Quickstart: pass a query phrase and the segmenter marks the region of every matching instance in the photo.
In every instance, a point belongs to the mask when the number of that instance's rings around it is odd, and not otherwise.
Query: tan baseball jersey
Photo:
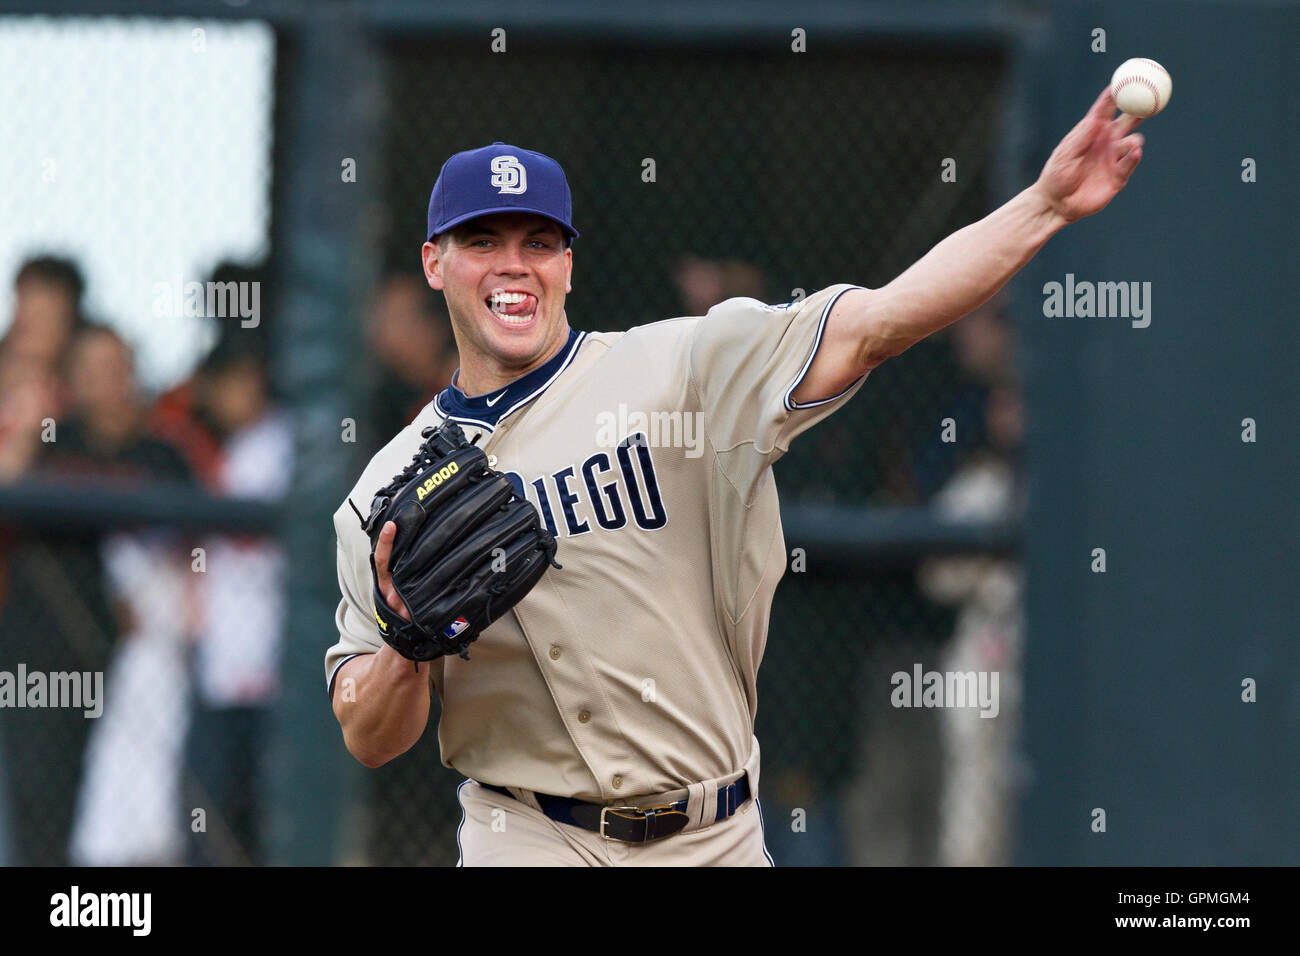
[[[816,354],[833,302],[853,285],[835,285],[793,304],[771,306],[749,298],[728,299],[701,317],[676,318],[612,333],[571,333],[565,347],[546,364],[494,393],[469,398],[453,386],[443,392],[373,458],[348,497],[364,515],[375,492],[406,465],[421,442],[420,430],[450,416],[486,449],[491,466],[509,475],[558,539],[561,570],[552,568],[513,610],[480,635],[467,661],[455,656],[430,662],[431,682],[442,703],[439,738],[443,763],[478,782],[598,802],[662,793],[739,772],[755,751],[756,679],[765,644],[771,601],[787,560],[771,466],[799,434],[851,398],[863,380],[836,396],[802,406],[791,399]],[[339,640],[325,655],[327,684],[346,660],[382,648],[373,612],[370,543],[347,500],[334,515],[341,601],[337,613]]]

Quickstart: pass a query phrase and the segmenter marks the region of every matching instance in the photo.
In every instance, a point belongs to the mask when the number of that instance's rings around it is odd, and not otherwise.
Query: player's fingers
[[[1117,144],[1117,159],[1122,160],[1134,151],[1141,149],[1145,142],[1143,134],[1135,133],[1120,140]]]
[[[401,617],[408,622],[412,620],[403,600],[392,583],[389,565],[392,547],[396,531],[396,524],[392,521],[387,521],[381,529],[380,535],[375,547],[374,558],[377,577],[381,593],[387,605]]]
[[[1100,131],[1104,129],[1108,116],[1101,117],[1091,112],[1080,120],[1063,141],[1062,148],[1064,155],[1071,158],[1083,156],[1090,151]]]
[[[1121,116],[1112,122],[1112,133],[1118,137],[1122,137],[1127,135],[1137,128],[1144,119],[1141,117],[1133,116],[1129,114],[1121,114]]]
[[[1117,164],[1117,169],[1122,182],[1126,183],[1129,177],[1140,161],[1142,156],[1142,147],[1138,146],[1128,152]]]
[[[1110,120],[1117,108],[1109,84],[1103,89],[1094,103],[1089,110],[1087,116],[1091,118],[1098,118]]]
[[[382,528],[381,532],[375,547],[374,557],[377,576],[386,592],[389,579],[389,569],[388,565],[391,554],[392,546],[396,531],[396,524],[392,521],[387,521]]]
[[[1099,133],[1111,119],[1116,109],[1109,85],[1102,90],[1097,99],[1087,112],[1065,138],[1061,145],[1062,152],[1066,158],[1080,157],[1088,153],[1092,147]]]

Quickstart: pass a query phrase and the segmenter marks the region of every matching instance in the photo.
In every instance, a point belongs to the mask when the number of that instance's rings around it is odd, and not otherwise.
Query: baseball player
[[[324,657],[328,687],[348,750],[366,766],[377,767],[411,748],[424,731],[433,693],[441,699],[439,741],[443,763],[461,774],[460,865],[769,865],[759,798],[760,750],[755,734],[756,682],[775,588],[785,569],[786,553],[771,467],[794,438],[851,399],[874,367],[986,302],[1060,227],[1103,208],[1120,191],[1142,156],[1139,120],[1116,112],[1108,89],[1053,152],[1037,181],[990,215],[948,237],[894,281],[876,290],[843,283],[782,306],[739,297],[720,303],[703,316],[674,318],[620,332],[578,332],[569,327],[564,305],[574,274],[570,190],[561,166],[547,156],[500,142],[451,156],[432,189],[422,263],[429,286],[444,295],[462,363],[452,382],[374,457],[335,516],[339,584],[338,641]],[[468,658],[449,654],[414,666],[380,637],[372,588],[372,542],[357,519],[377,489],[408,463],[425,429],[454,420],[534,507],[557,542],[561,569],[551,568],[512,610],[481,633]],[[387,522],[373,547],[374,574],[384,601],[409,621],[387,573],[395,526]]]

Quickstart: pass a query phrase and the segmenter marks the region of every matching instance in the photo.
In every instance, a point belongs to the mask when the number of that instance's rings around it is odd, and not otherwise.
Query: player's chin
[[[533,363],[539,354],[546,349],[549,338],[544,318],[539,311],[525,322],[504,322],[494,314],[481,326],[491,349],[502,362],[512,365],[523,365]]]

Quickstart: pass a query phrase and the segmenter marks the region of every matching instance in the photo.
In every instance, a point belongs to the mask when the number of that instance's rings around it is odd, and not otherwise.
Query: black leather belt
[[[543,813],[552,820],[598,833],[603,838],[628,843],[642,843],[672,835],[681,831],[690,822],[687,812],[688,798],[666,805],[645,807],[609,806],[588,803],[575,799],[537,793],[534,794]],[[747,771],[736,782],[718,788],[716,821],[721,821],[733,815],[751,796]],[[507,788],[480,783],[484,788],[514,798]]]

